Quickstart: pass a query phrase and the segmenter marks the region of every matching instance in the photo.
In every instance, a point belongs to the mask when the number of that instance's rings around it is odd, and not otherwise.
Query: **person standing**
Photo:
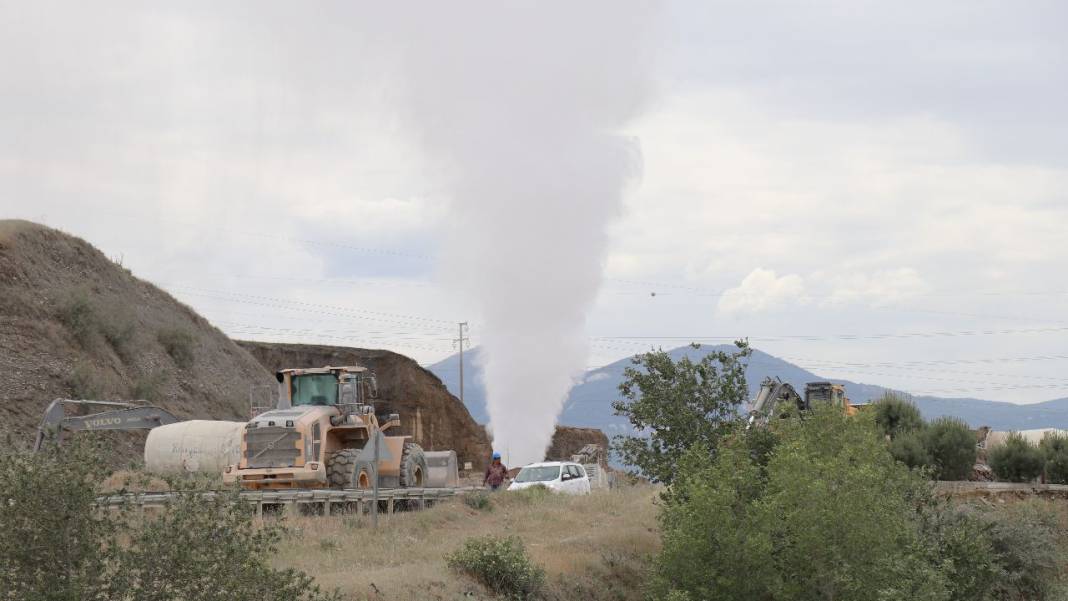
[[[504,482],[507,476],[508,469],[501,461],[501,454],[493,451],[491,464],[487,467],[483,482],[483,486],[487,486],[494,491],[498,490]]]

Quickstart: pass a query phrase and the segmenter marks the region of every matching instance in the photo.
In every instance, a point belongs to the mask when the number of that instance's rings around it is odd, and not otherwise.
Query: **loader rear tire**
[[[332,454],[327,461],[327,475],[331,487],[349,489],[368,489],[373,487],[376,472],[373,465],[369,462],[359,459],[360,449],[343,449]]]

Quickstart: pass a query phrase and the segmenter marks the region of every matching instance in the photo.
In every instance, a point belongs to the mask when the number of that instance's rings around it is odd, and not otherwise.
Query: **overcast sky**
[[[748,336],[756,347],[825,375],[933,394],[1028,402],[1068,396],[1068,185],[1068,5],[1058,2],[850,2],[674,2],[665,4],[653,102],[625,131],[640,144],[644,175],[626,198],[624,215],[612,224],[604,287],[589,317],[593,367],[648,348]],[[390,348],[428,364],[452,353],[456,321],[468,320],[477,345],[480,319],[439,277],[437,258],[450,214],[432,169],[394,107],[395,66],[381,48],[405,33],[404,10],[378,11],[361,4],[231,3],[84,4],[0,1],[0,216],[31,219],[77,234],[190,305],[235,337]],[[567,21],[566,3],[546,4]]]

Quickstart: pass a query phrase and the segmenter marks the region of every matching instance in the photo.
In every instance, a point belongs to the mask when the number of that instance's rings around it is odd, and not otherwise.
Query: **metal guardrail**
[[[236,495],[240,501],[256,505],[257,515],[262,515],[265,506],[279,506],[286,512],[294,511],[300,506],[320,506],[322,515],[330,515],[333,504],[355,505],[356,513],[362,515],[365,507],[373,503],[373,491],[369,489],[278,489],[274,490],[242,490]],[[208,491],[198,492],[169,491],[165,492],[142,492],[99,496],[96,501],[99,506],[109,508],[128,506],[132,505],[143,508],[160,508],[166,506],[182,495],[194,494],[210,499],[220,495],[229,496],[234,493],[227,491]],[[432,502],[472,492],[485,491],[482,487],[452,487],[448,488],[380,488],[378,492],[379,503],[385,503],[387,513],[392,515],[397,501],[412,501]]]

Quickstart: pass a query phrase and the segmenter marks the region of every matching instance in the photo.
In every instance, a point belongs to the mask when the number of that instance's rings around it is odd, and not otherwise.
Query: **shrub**
[[[160,331],[157,336],[159,342],[180,368],[187,369],[192,367],[195,358],[194,353],[194,339],[191,333],[185,330],[177,328],[169,328]]]
[[[98,399],[102,396],[103,386],[100,378],[96,369],[92,364],[84,362],[79,362],[67,376],[66,382],[71,392],[72,397],[76,399]]]
[[[116,312],[102,317],[99,326],[104,338],[124,362],[128,362],[133,359],[136,351],[134,342],[136,329],[133,322]]]
[[[760,477],[760,467],[740,440],[727,441],[713,454],[697,447],[683,460],[660,517],[663,543],[650,593],[657,598],[685,592],[693,599],[825,599],[856,600],[878,598],[893,599],[940,599],[942,578],[921,543],[914,500],[926,489],[925,479],[894,460],[870,417],[846,417],[837,407],[818,407],[805,420],[786,420],[776,424],[781,438],[768,462],[766,483]]]
[[[446,556],[445,560],[449,568],[473,578],[496,594],[516,599],[528,599],[536,595],[544,585],[545,577],[544,570],[532,563],[528,557],[522,543],[517,537],[499,538],[489,536],[466,540],[462,548]]]
[[[132,601],[161,601],[175,599],[195,599],[209,601],[312,600],[337,598],[323,594],[307,575],[293,570],[275,570],[270,563],[284,530],[274,524],[258,524],[251,509],[232,495],[200,496],[193,491],[181,494],[166,508],[137,520],[129,510],[101,511],[94,505],[105,470],[99,451],[84,439],[73,439],[60,450],[53,445],[41,453],[9,452],[0,463],[0,577],[3,583],[0,598],[34,601],[69,599]]]
[[[1068,484],[1068,435],[1054,433],[1047,433],[1040,444],[1040,449],[1044,455],[1045,463],[1044,471],[1047,483]]]
[[[886,392],[883,397],[873,404],[872,408],[876,425],[884,434],[892,439],[901,434],[913,432],[923,429],[925,423],[916,405],[909,400],[893,392]]]
[[[889,450],[892,456],[897,460],[911,468],[917,468],[930,466],[931,459],[927,452],[922,435],[917,432],[913,431],[901,434],[892,439],[889,445]]]
[[[1042,452],[1036,446],[1016,432],[1011,432],[1002,445],[992,449],[989,453],[989,460],[990,466],[997,478],[1002,481],[1021,482],[1032,481],[1040,475],[1044,466],[1044,460]]]
[[[70,293],[68,297],[62,301],[58,309],[57,317],[67,328],[79,344],[86,348],[93,346],[97,341],[100,334],[100,318],[96,309],[90,300],[88,292],[84,290],[77,290]]]
[[[935,477],[940,480],[966,480],[972,472],[976,459],[977,452],[975,435],[966,423],[958,419],[949,417],[940,417],[929,424],[923,433],[924,445],[931,461]]]
[[[992,588],[992,598],[1000,601],[1062,599],[1058,592],[1065,578],[1062,568],[1065,558],[1058,536],[1057,518],[1040,501],[1031,501],[984,513],[984,518],[989,527],[989,534],[996,557],[998,577]]]
[[[473,509],[481,511],[489,511],[493,508],[491,500],[488,494],[482,493],[473,493],[469,494],[463,495],[463,500],[464,504]]]
[[[164,376],[161,374],[154,374],[142,375],[135,380],[129,394],[133,400],[144,400],[156,402],[161,400],[164,381]]]

